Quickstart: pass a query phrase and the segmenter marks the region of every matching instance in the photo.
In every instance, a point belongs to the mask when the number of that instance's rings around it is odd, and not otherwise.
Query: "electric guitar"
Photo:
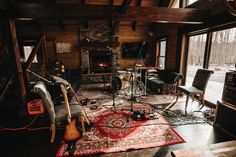
[[[70,142],[74,142],[78,140],[82,135],[82,134],[78,129],[76,125],[77,124],[76,119],[71,120],[73,121],[68,122],[68,123],[65,128],[64,137],[63,136],[64,141],[68,143]]]
[[[64,97],[65,105],[68,115],[68,123],[65,128],[64,137],[64,141],[67,142],[74,142],[78,140],[82,135],[82,134],[78,129],[76,124],[76,119],[71,120],[71,114],[70,110],[69,105],[67,94],[67,92],[64,85],[61,84],[60,86]]]

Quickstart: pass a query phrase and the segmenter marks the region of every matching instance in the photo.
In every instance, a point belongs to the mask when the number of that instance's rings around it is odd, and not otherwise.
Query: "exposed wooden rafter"
[[[115,21],[112,26],[112,31],[111,32],[112,36],[117,36],[118,34],[120,21]]]
[[[65,31],[65,26],[62,20],[58,20],[59,26],[61,30],[61,31]]]
[[[136,21],[133,21],[132,24],[132,28],[134,32],[136,29],[137,24]],[[142,3],[142,0],[136,0],[137,2],[137,6],[140,7]]]
[[[29,3],[31,4],[23,3],[14,4],[18,9],[15,14],[9,15],[15,17],[29,17],[39,19],[56,19],[54,18],[63,19],[89,20],[118,20],[129,21],[152,22],[177,23],[188,23],[199,24],[204,22],[206,18],[210,15],[208,11],[198,10],[200,9],[184,8],[179,9],[175,8],[155,7],[130,7],[125,14],[120,14],[120,6],[108,6],[96,5],[98,6],[92,5],[79,6],[71,5],[46,5],[38,3]]]
[[[18,80],[20,93],[21,101],[23,105],[26,105],[26,91],[23,72],[22,66],[20,62],[20,54],[18,42],[17,37],[15,22],[14,20],[10,18],[8,24],[7,28],[9,33],[8,36],[8,41],[9,51],[13,53],[14,54],[14,58],[16,67],[16,71],[18,75]]]
[[[88,20],[84,20],[83,22],[84,24],[84,28],[88,29],[89,27],[89,26],[88,22],[89,24]],[[84,5],[86,4],[86,0],[81,0],[81,4]]]

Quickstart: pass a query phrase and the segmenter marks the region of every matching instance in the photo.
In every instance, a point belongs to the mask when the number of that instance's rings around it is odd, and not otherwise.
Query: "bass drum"
[[[129,85],[129,81],[126,80],[126,78],[125,80],[123,76],[113,76],[112,81],[112,88],[117,91],[128,87]]]

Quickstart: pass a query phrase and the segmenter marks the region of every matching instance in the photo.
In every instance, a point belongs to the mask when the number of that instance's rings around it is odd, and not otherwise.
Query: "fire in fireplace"
[[[101,51],[95,50],[97,51],[91,51],[89,52],[90,64],[90,72],[93,73],[105,73],[112,72],[112,53],[111,55],[110,51]]]

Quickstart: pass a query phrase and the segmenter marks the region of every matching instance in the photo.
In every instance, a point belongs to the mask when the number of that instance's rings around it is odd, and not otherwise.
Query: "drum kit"
[[[122,93],[126,95],[126,96],[130,96],[132,91],[134,96],[139,96],[144,94],[144,90],[145,88],[143,83],[141,80],[141,72],[138,70],[127,69],[127,71],[117,71],[117,72],[116,76],[115,74],[112,80],[112,88],[116,90],[122,94]]]
[[[147,75],[147,71],[150,70],[159,70],[159,67],[149,67],[139,66],[141,67],[136,67],[136,69],[128,69],[125,71],[117,71],[116,75],[113,76],[112,83],[112,88],[116,90],[117,92],[125,90],[125,94],[126,96],[129,95],[130,97],[132,91],[134,96],[139,96],[148,94],[146,93]],[[146,78],[144,80],[144,83],[142,82],[142,78]],[[145,70],[145,73],[142,73],[142,70]],[[121,93],[123,92],[119,92]],[[142,76],[143,75],[145,76]]]
[[[135,101],[137,96],[146,95],[146,79],[147,75],[145,73],[145,87],[142,81],[143,76],[142,75],[142,69],[145,68],[146,68],[144,63],[142,59],[142,55],[141,55],[143,47],[145,44],[145,42],[143,42],[138,54],[138,56],[134,65],[133,68],[128,69],[125,71],[117,71],[117,74],[113,75],[112,74],[112,79],[111,83],[113,96],[113,106],[115,110],[115,93],[119,94],[117,93],[120,91],[126,90],[124,94],[127,96],[130,96],[131,106],[131,110],[129,111],[133,112],[133,101]],[[110,52],[115,52],[116,50],[111,49],[113,48],[106,47],[108,48],[112,51]],[[140,63],[142,64],[138,64],[138,60]]]

